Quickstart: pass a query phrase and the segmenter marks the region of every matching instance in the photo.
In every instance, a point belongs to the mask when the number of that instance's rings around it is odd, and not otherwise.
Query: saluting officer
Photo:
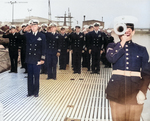
[[[90,32],[89,35],[89,42],[90,40],[89,45],[89,53],[93,54],[92,55],[92,72],[91,74],[97,73],[98,75],[100,72],[100,51],[101,53],[103,43],[104,43],[102,31],[101,33],[99,30],[100,23],[96,23],[98,22],[94,23],[94,31]]]
[[[20,38],[19,43],[21,44],[19,44],[21,48],[21,66],[22,64],[21,68],[25,68],[25,74],[27,72],[26,67],[25,59],[26,53],[26,39],[24,35],[22,34],[22,30],[26,28],[25,27],[28,25],[26,24],[22,24],[21,26],[22,28],[20,32],[19,31],[20,35],[19,40]]]
[[[127,26],[127,30],[124,26],[125,34],[121,35],[119,35],[120,41],[116,43],[110,43],[107,48],[107,52],[106,56],[109,61],[113,64],[113,69],[111,78],[106,89],[107,99],[109,99],[111,108],[111,112],[113,121],[140,121],[141,111],[142,113],[144,101],[146,98],[146,94],[148,87],[149,82],[150,80],[145,80],[145,76],[141,76],[141,70],[146,70],[144,69],[148,64],[149,56],[147,51],[145,47],[137,44],[132,41],[132,37],[135,33],[134,28],[134,23],[138,20],[134,17],[130,16],[120,16],[115,19],[115,20],[120,22],[121,23],[125,23],[125,26]],[[124,27],[117,27],[118,23],[115,28],[120,28],[119,31],[123,31],[121,29]],[[119,29],[115,29],[113,30],[117,30]]]
[[[34,95],[36,97],[38,97],[39,93],[39,79],[41,64],[44,64],[46,52],[46,38],[44,34],[40,32],[38,32],[38,27],[39,21],[37,20],[32,20],[32,21],[31,25],[27,26],[23,31],[30,30],[29,28],[31,28],[31,32],[27,32],[24,34],[26,37],[26,45],[27,43],[26,52],[26,60],[25,62],[27,63],[28,79],[28,93],[27,97]]]
[[[47,26],[49,25],[45,24],[42,24],[41,27],[41,32],[43,33],[47,33]]]
[[[45,59],[45,63],[41,65],[41,74],[47,74],[47,59]],[[42,24],[41,27],[41,32],[44,34],[48,33],[47,32],[47,24]]]
[[[67,54],[69,51],[69,41],[68,34],[66,34],[66,31],[64,27],[62,27],[61,30],[59,37],[60,42],[60,46],[61,50],[59,59],[60,67],[60,71],[61,69],[66,70],[67,60]]]
[[[56,24],[54,23],[52,23],[50,24],[51,28],[51,32],[47,32],[46,36],[47,42],[46,50],[47,52],[47,57],[46,55],[47,61],[47,67],[48,75],[47,80],[52,79],[56,80],[56,67],[58,59],[58,58],[60,55],[61,50],[60,47],[60,42],[59,35],[60,34],[56,33]]]
[[[105,68],[111,68],[111,63],[107,60],[106,55],[107,47],[109,43],[114,43],[114,37],[111,36],[111,30],[107,30],[107,34],[105,38],[104,45],[104,49],[103,53],[105,58],[104,60]]]
[[[84,44],[84,34],[80,32],[80,26],[77,25],[75,28],[76,30],[74,34],[73,32],[71,36],[71,40],[72,44],[71,42],[71,47],[73,55],[73,67],[74,73],[82,74],[81,73],[81,60],[82,52]]]
[[[91,53],[89,53],[90,41],[89,33],[93,31],[93,25],[90,25],[89,27],[89,31],[86,35],[86,41],[87,55],[87,66],[89,72],[90,70],[90,66],[91,68],[90,63],[91,57]]]
[[[19,42],[18,38],[19,34],[17,33],[16,32],[16,27],[17,26],[13,25],[11,27],[10,25],[10,30],[9,34],[4,33],[3,36],[3,38],[9,38],[9,47],[8,45],[9,49],[9,53],[11,64],[11,69],[9,73],[13,73],[11,72],[17,73],[18,58],[18,48]]]

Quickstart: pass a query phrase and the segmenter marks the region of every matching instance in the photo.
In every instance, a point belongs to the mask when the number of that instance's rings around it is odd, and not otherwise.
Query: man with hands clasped
[[[34,95],[36,97],[40,96],[39,95],[39,80],[40,70],[41,64],[44,64],[46,52],[46,38],[44,34],[40,32],[38,32],[38,27],[39,21],[37,20],[32,20],[31,25],[29,25],[22,31],[27,33],[24,34],[26,38],[26,58],[25,62],[27,63],[28,81],[28,93],[27,97]]]
[[[146,99],[146,94],[148,87],[150,78],[145,73],[145,69],[148,65],[149,67],[148,59],[149,61],[149,56],[145,47],[142,46],[137,44],[132,41],[132,37],[135,33],[134,28],[134,22],[137,20],[133,17],[129,16],[120,16],[122,17],[118,17],[118,18],[121,23],[125,23],[125,24],[127,28],[124,35],[119,35],[120,42],[114,43],[110,43],[107,47],[106,58],[107,56],[108,61],[112,63],[113,64],[113,68],[112,75],[106,89],[106,98],[109,100],[111,108],[111,112],[113,121],[140,121],[140,117],[143,109],[144,100]]]

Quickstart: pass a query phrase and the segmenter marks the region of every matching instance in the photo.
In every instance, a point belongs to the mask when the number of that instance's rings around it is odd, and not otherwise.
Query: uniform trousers
[[[15,50],[9,49],[9,53],[11,64],[11,72],[17,72],[17,68],[18,60],[18,49],[14,51]]]
[[[23,46],[22,48],[21,46],[21,62],[22,68],[25,68],[26,67],[25,62],[25,57],[26,51]]]
[[[47,69],[48,75],[48,79],[56,79],[56,67],[58,59],[56,55],[57,54],[48,54],[47,57]]]
[[[100,50],[96,51],[92,51],[91,55],[92,53],[92,72],[99,72],[100,70]]]
[[[39,80],[40,70],[41,66],[36,64],[27,64],[27,67],[28,71],[27,69],[28,73],[28,95],[37,95],[39,92]]]
[[[59,56],[60,69],[66,69],[67,59],[67,49],[61,49],[60,58]]]
[[[82,51],[73,51],[73,64],[74,72],[77,73],[81,73],[81,61]]]
[[[87,55],[87,67],[89,71],[90,69],[90,64],[91,54],[89,54],[89,50],[88,48]]]
[[[120,104],[113,101],[110,101],[111,112],[113,121],[140,121],[140,117],[143,109],[143,105],[130,105]]]

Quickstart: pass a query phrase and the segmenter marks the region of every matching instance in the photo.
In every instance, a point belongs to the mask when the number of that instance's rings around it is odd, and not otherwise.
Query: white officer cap
[[[33,19],[32,23],[30,24],[34,25],[38,25],[39,24],[39,20]]]
[[[97,27],[95,26],[100,26],[100,23],[96,22],[92,25],[94,26]]]
[[[114,20],[114,23],[125,23],[125,24],[129,23],[134,24],[138,22],[138,19],[136,17],[130,16],[118,16],[120,17],[116,17]]]
[[[89,29],[93,27],[93,25],[89,25],[88,29],[89,27]]]
[[[57,27],[57,24],[56,23],[52,23],[48,26],[53,27]]]
[[[87,25],[82,26],[87,29],[89,26]]]
[[[47,27],[49,25],[45,24],[41,24],[42,28],[43,26]]]
[[[11,29],[16,29],[16,26],[14,25],[12,25],[8,28]]]
[[[108,28],[107,32],[110,33],[113,31],[109,29]]]
[[[101,29],[103,29],[103,26],[98,27]]]
[[[27,24],[23,23],[21,26],[22,28],[27,26]]]
[[[29,25],[32,24],[33,20],[31,19],[28,23]]]
[[[81,28],[80,25],[76,25],[75,28]]]

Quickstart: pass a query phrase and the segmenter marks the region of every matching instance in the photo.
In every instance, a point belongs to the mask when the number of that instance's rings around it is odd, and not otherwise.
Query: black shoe
[[[26,74],[28,72],[26,71],[23,73]]]
[[[52,78],[48,78],[45,80],[50,80]]]
[[[76,74],[78,72],[73,72],[73,74]]]
[[[29,96],[29,94],[25,96],[29,97],[33,96],[30,94]]]
[[[35,93],[34,97],[38,97],[40,95],[36,94]]]
[[[11,71],[7,72],[10,73],[14,73]]]
[[[52,79],[56,80],[56,78],[54,78]]]
[[[23,69],[25,67],[20,67],[20,69]]]
[[[98,74],[100,74],[99,70],[97,73]]]
[[[14,73],[18,73],[16,70]]]

